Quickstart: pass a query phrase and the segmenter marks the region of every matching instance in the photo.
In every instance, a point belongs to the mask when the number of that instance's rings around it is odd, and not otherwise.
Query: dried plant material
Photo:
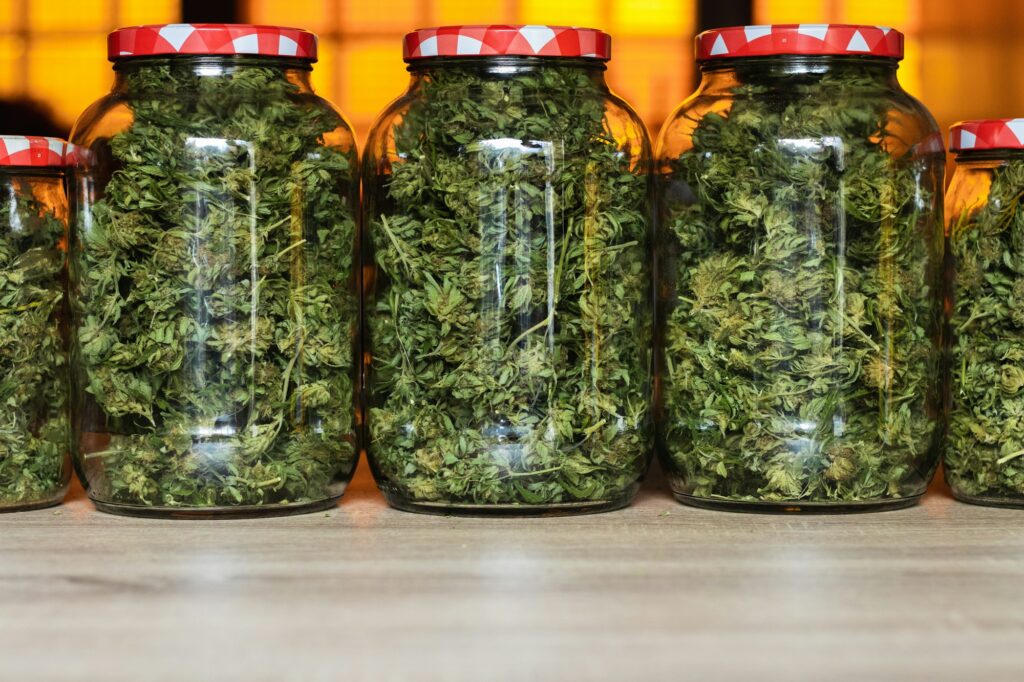
[[[431,69],[396,128],[391,173],[377,176],[368,168],[368,220],[378,277],[377,291],[366,307],[372,359],[369,398],[370,455],[385,491],[414,502],[443,505],[585,505],[628,502],[647,463],[651,446],[650,363],[652,338],[647,149],[641,130],[591,73],[577,67],[535,66],[497,75],[483,67],[449,66]],[[609,115],[635,128],[634,148],[627,148],[609,131]]]
[[[344,123],[325,103],[298,90],[281,68],[254,64],[223,69],[220,75],[200,74],[187,59],[158,64],[125,66],[125,93],[134,121],[109,141],[115,169],[100,198],[78,222],[75,291],[83,433],[102,446],[81,452],[93,497],[116,504],[167,507],[205,507],[302,503],[335,496],[354,465],[354,352],[359,305],[354,284],[353,153],[325,144],[325,137]],[[109,434],[109,444],[92,433]]]
[[[803,73],[757,65],[740,66],[727,112],[711,111],[697,121],[690,149],[665,163],[663,277],[666,281],[663,441],[667,464],[676,492],[693,498],[750,503],[857,504],[921,495],[934,470],[939,434],[938,306],[942,239],[937,197],[942,162],[937,153],[917,157],[896,135],[894,119],[921,116],[909,98],[898,99],[877,68],[849,62]]]
[[[1024,207],[1020,206],[1024,191],[1024,160],[1013,158],[992,169],[988,198],[981,206],[955,217],[950,246],[956,269],[953,317],[952,408],[949,441],[945,458],[945,476],[956,493],[966,497],[1024,504]]]
[[[0,195],[0,404],[4,405],[0,423],[0,508],[26,506],[51,501],[62,492],[68,481],[67,361],[60,328],[64,262],[64,254],[60,246],[65,232],[63,221],[33,194],[33,182],[8,177],[3,182],[3,191]]]

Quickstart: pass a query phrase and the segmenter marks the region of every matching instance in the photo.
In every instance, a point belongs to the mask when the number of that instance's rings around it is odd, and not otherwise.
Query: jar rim
[[[251,24],[191,23],[142,25],[119,28],[108,35],[108,60],[114,62],[142,57],[159,56],[194,56],[201,55],[224,56],[268,56],[312,62],[317,61],[318,37],[313,33],[302,29],[279,26]]]

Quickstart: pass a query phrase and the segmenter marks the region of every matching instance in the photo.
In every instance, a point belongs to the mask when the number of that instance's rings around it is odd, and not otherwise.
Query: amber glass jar
[[[50,138],[0,135],[0,402],[3,406],[3,416],[0,420],[0,512],[33,509],[61,503],[67,490],[71,472],[68,431],[67,364],[64,338],[64,292],[67,208],[63,184],[65,141]]]
[[[562,513],[613,509],[631,502],[647,465],[653,438],[650,404],[652,313],[649,198],[650,145],[643,125],[630,107],[609,91],[603,77],[611,40],[598,30],[557,27],[462,26],[420,30],[405,37],[410,88],[382,113],[372,130],[364,158],[364,261],[368,274],[365,304],[367,347],[368,455],[379,485],[391,504],[406,510],[451,513]]]
[[[660,182],[659,297],[663,330],[659,448],[675,496],[689,504],[741,510],[855,511],[908,505],[923,494],[936,468],[943,427],[940,333],[943,242],[941,206],[944,156],[935,122],[922,105],[901,89],[896,74],[903,47],[899,32],[874,26],[788,25],[729,28],[702,33],[696,40],[702,83],[664,125],[655,158]]]
[[[954,495],[963,501],[980,504],[1024,507],[1024,205],[1024,119],[969,120],[952,126],[950,149],[956,153],[956,167],[946,198],[946,220],[954,278],[950,303],[952,338],[952,402],[949,439],[944,461],[944,475]]]
[[[356,151],[350,127],[332,106],[313,92],[309,78],[316,55],[316,36],[300,30],[258,26],[206,24],[135,27],[111,33],[109,45],[116,76],[113,91],[82,114],[71,136],[83,153],[71,173],[71,298],[74,320],[75,458],[91,497],[104,512],[152,515],[227,515],[300,512],[330,506],[342,494],[357,459],[355,408],[357,379],[358,301],[354,210],[357,200]]]

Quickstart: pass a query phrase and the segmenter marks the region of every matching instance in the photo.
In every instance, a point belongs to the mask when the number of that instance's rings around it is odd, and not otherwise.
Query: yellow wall
[[[106,33],[121,25],[176,21],[180,19],[179,0],[0,0],[0,97],[29,97],[48,103],[59,122],[69,126],[84,107],[108,90],[112,79],[111,66],[106,60]]]

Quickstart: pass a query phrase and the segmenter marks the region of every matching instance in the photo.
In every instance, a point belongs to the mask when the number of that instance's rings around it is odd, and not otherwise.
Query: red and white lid
[[[64,158],[66,145],[65,141],[57,138],[34,136],[0,135],[0,166],[33,167],[63,167],[65,163]]]
[[[696,53],[698,62],[728,58],[786,55],[839,55],[876,57],[902,59],[904,51],[904,39],[902,33],[888,27],[867,25],[827,24],[776,24],[772,25],[740,26],[705,31],[696,37]]]
[[[91,151],[87,148],[76,145],[71,143],[67,143],[64,156],[65,165],[69,167],[75,167],[85,163],[91,158]]]
[[[950,150],[954,152],[981,150],[1010,149],[1024,149],[1024,118],[1014,118],[1012,119],[986,119],[962,121],[952,125],[950,129]]]
[[[275,26],[240,24],[207,24],[162,24],[127,27],[116,30],[108,35],[108,59],[114,61],[136,57],[163,55],[256,55],[297,58],[312,62],[317,60],[317,38],[315,34],[300,29]]]
[[[406,34],[404,40],[403,59],[408,62],[421,59],[441,57],[517,56],[585,58],[606,61],[611,58],[611,36],[597,29],[543,25],[462,25],[419,29]]]

